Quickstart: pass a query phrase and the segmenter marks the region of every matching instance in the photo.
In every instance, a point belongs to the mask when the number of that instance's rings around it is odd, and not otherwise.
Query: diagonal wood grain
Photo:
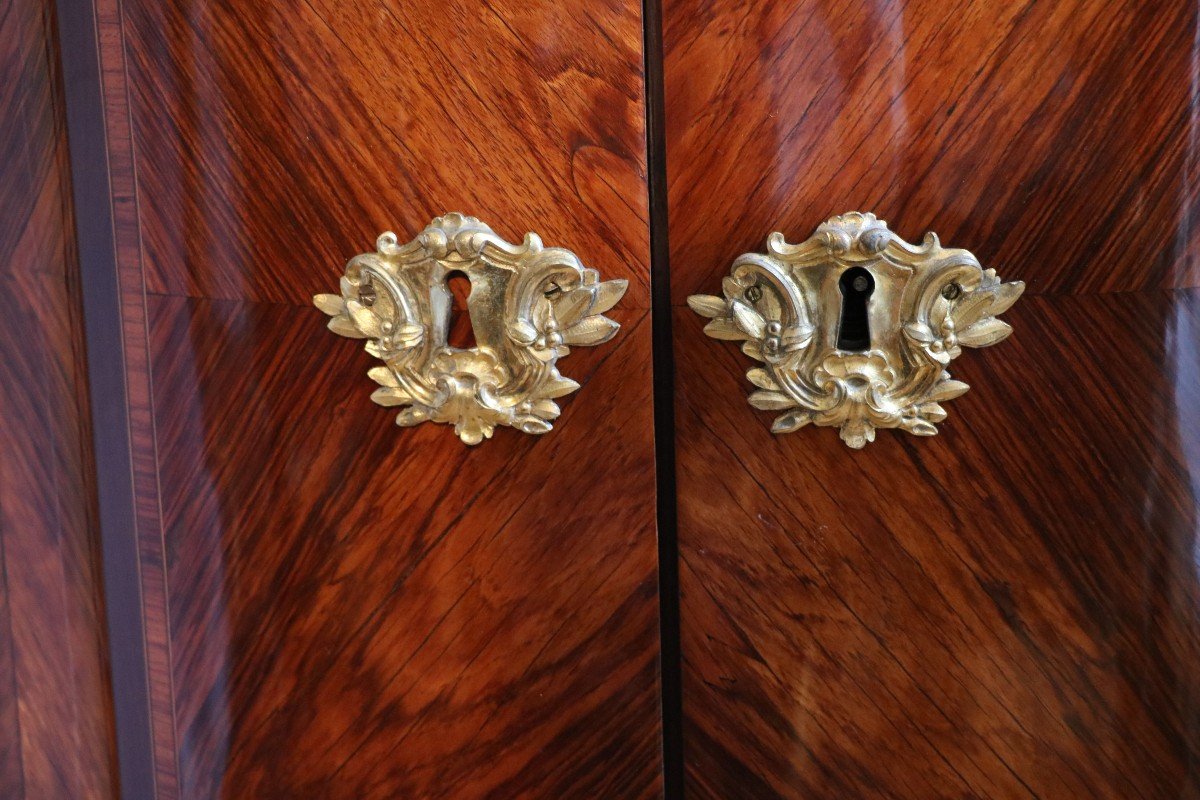
[[[330,0],[262,4],[256,0],[186,5],[125,0],[124,9],[134,136],[147,282],[152,291],[235,299],[304,302],[351,256],[370,248],[379,232],[391,228],[407,240],[436,215],[455,210],[479,216],[511,241],[534,229],[550,244],[572,248],[607,277],[631,280],[625,307],[648,307],[647,236],[640,3],[618,0],[599,2],[337,2]]]
[[[1196,120],[1196,5],[1182,0],[1071,0],[1067,2],[964,0],[808,0],[804,2],[667,0],[664,4],[665,93],[674,299],[678,305],[690,294],[713,290],[737,254],[761,250],[767,233],[778,230],[801,242],[827,217],[853,210],[873,211],[912,242],[933,229],[949,244],[969,248],[1001,274],[1026,281],[1031,292],[1095,292],[1198,285]]]
[[[182,797],[212,797],[231,789],[257,797],[650,797],[659,789],[657,617],[648,320],[644,313],[618,315],[626,328],[608,347],[576,349],[561,365],[585,386],[564,402],[564,414],[547,437],[531,437],[506,430],[476,449],[465,448],[445,425],[398,429],[390,412],[370,403],[369,359],[355,342],[328,334],[316,309],[152,296],[150,321],[165,535]]]
[[[649,329],[641,320],[648,289],[640,3],[219,3],[184,6],[127,0],[96,0],[130,428],[156,793],[161,799],[247,792],[256,796],[654,796],[660,789],[652,444],[649,423]],[[571,356],[568,373],[605,387],[594,400],[626,414],[595,421],[569,409],[545,445],[503,434],[468,456],[446,429],[399,432],[369,398],[362,352],[325,331],[307,298],[334,285],[341,264],[388,226],[411,236],[433,215],[455,208],[482,216],[509,239],[535,228],[548,244],[570,247],[607,277],[629,277],[623,344]],[[596,484],[629,500],[614,512],[592,494]],[[397,433],[411,437],[420,460],[395,449]]]
[[[1195,4],[1182,2],[1010,2],[919,0],[710,3],[664,2],[664,71],[676,351],[685,762],[689,795],[704,798],[835,797],[1174,798],[1200,795],[1200,627],[1195,551],[1200,367],[1196,364],[1197,307],[1196,285]],[[714,291],[738,253],[760,250],[770,230],[802,241],[824,218],[853,209],[876,212],[911,241],[934,229],[948,245],[969,248],[1006,278],[1024,280],[1031,294],[1008,313],[1017,334],[1001,347],[955,361],[954,375],[972,386],[931,441],[885,431],[865,452],[849,452],[830,429],[772,437],[769,416],[747,407],[746,357],[701,335],[701,321],[681,306],[687,294]]]
[[[95,490],[80,300],[53,4],[10,3],[0,15],[0,70],[7,77],[0,89],[0,298],[0,798],[109,798],[117,795],[107,657],[98,565]]]
[[[963,356],[954,370],[973,390],[953,403],[942,434],[927,441],[885,430],[867,450],[852,453],[829,428],[773,437],[769,417],[745,406],[747,359],[735,349],[704,338],[698,317],[682,309],[677,317],[680,520],[686,751],[690,797],[852,797],[1177,798],[1200,792],[1200,587],[1195,564],[1197,513],[1195,471],[1200,452],[1200,366],[1195,347],[1200,325],[1200,292],[1180,291],[1083,297],[1027,298],[1008,313],[1018,333],[1000,349]]]

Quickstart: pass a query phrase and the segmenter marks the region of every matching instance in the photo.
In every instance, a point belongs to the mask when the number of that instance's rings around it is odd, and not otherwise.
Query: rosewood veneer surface
[[[678,305],[690,294],[712,291],[737,255],[763,246],[767,233],[778,230],[801,242],[827,217],[853,210],[872,211],[910,241],[936,229],[945,244],[967,247],[1008,278],[1025,280],[1031,293],[1089,293],[1200,285],[1196,226],[1195,77],[1197,5],[1191,0],[1076,0],[1048,3],[1031,0],[882,0],[871,4],[843,0],[749,1],[664,0],[665,89],[673,292]]]
[[[94,472],[79,289],[59,59],[53,15],[37,3],[15,3],[0,14],[0,72],[8,78],[0,88],[0,135],[4,180],[0,182],[0,798],[107,798],[116,796],[112,719],[99,574]]]
[[[98,0],[135,468],[156,786],[158,797],[654,797],[661,791],[656,562],[640,3],[628,2],[206,2],[195,4]],[[397,429],[393,412],[371,404],[370,360],[358,343],[329,333],[310,295],[335,289],[345,261],[390,228],[406,241],[436,215],[454,209],[479,216],[511,241],[534,229],[548,245],[570,247],[606,278],[628,277],[629,292],[612,316],[624,325],[615,341],[573,352],[560,366],[584,387],[568,398],[553,432],[538,439],[505,428],[475,449],[464,446],[445,425]]]
[[[676,399],[685,765],[689,798],[837,797],[1174,798],[1200,796],[1200,597],[1196,561],[1200,444],[1200,298],[1196,293],[1196,5],[1191,2],[992,2],[985,0],[887,0],[877,3],[664,0],[665,93],[677,374]],[[1006,278],[1027,281],[1028,295],[1006,314],[1016,331],[1009,342],[956,360],[954,375],[972,385],[933,440],[885,430],[861,453],[845,448],[835,430],[808,428],[779,438],[768,433],[772,417],[747,406],[749,360],[734,347],[702,336],[703,321],[682,306],[687,294],[717,291],[731,261],[778,229],[800,242],[826,217],[851,210],[874,211],[909,241],[935,229],[947,245],[969,248]]]

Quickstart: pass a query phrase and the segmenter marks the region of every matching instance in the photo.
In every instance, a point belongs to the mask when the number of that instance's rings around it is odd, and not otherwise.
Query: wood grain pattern
[[[640,33],[638,3],[479,4],[213,3],[182,7],[130,0],[97,0],[134,469],[157,797],[378,797],[656,796],[660,790],[653,476]],[[434,215],[453,208],[481,215],[509,238],[535,228],[549,244],[571,247],[607,277],[629,277],[632,288],[615,315],[627,325],[615,343],[568,358],[563,371],[584,383],[550,436],[538,441],[509,431],[470,451],[439,425],[398,432],[388,412],[370,404],[366,355],[325,330],[308,296],[332,288],[346,258],[369,247],[384,226],[408,236]]]
[[[371,406],[361,373],[369,360],[355,343],[328,335],[312,314],[284,306],[154,297],[150,305],[166,537],[182,797],[216,797],[233,787],[254,797],[639,797],[656,795],[658,784],[657,618],[650,454],[649,344],[646,315],[624,316],[626,331],[616,346],[571,354],[573,373],[587,377],[552,435],[536,438],[505,430],[479,448],[467,449],[443,425],[398,431],[388,411]],[[300,361],[279,358],[280,340],[312,356]]]
[[[825,218],[852,210],[873,211],[910,241],[933,229],[946,241],[970,247],[984,263],[1027,283],[1032,293],[1116,291],[1198,285],[1196,211],[1195,4],[1181,0],[1093,1],[886,0],[874,3],[822,0],[801,2],[665,0],[664,4],[665,92],[674,298],[712,290],[739,253],[761,250],[767,232],[779,230],[800,242]]]
[[[1017,333],[1008,343],[955,361],[954,375],[972,385],[934,440],[887,432],[863,452],[851,452],[826,428],[772,437],[769,416],[747,407],[749,359],[701,334],[702,320],[682,307],[676,315],[678,486],[686,779],[690,797],[705,798],[837,797],[1172,798],[1200,796],[1200,600],[1196,564],[1200,389],[1196,227],[1195,4],[1180,1],[1050,3],[919,0],[716,3],[670,0],[663,4],[673,299],[716,290],[731,261],[778,229],[801,241],[826,217],[853,209],[876,212],[908,239],[935,229],[947,245],[968,247],[1007,279],[1025,280],[1031,294],[1007,314]]]
[[[138,157],[138,190],[143,198],[144,252],[148,285],[154,292],[304,303],[348,257],[369,248],[381,231],[395,228],[404,240],[436,215],[455,210],[478,216],[511,241],[534,229],[548,242],[574,250],[607,277],[631,279],[625,307],[648,307],[647,235],[640,4],[625,0],[558,2],[343,3],[329,0],[268,4],[250,1],[188,5],[125,0],[133,122]]]
[[[680,311],[679,475],[686,754],[690,795],[703,798],[832,797],[1180,798],[1200,793],[1200,588],[1194,555],[1198,525],[1195,478],[1200,450],[1200,292],[1184,291],[1067,298],[1026,298],[1008,313],[1018,333],[1003,348],[959,359],[955,373],[971,385],[936,438],[922,441],[890,431],[864,452],[848,452],[831,429],[773,438],[767,419],[743,406],[745,357],[703,339],[701,319]]]
[[[0,89],[0,141],[3,145],[3,178],[0,182],[0,796],[7,798],[103,798],[116,796],[111,702],[107,677],[105,633],[99,589],[93,471],[78,280],[54,20],[49,3],[11,4],[0,17],[0,69],[8,78]]]

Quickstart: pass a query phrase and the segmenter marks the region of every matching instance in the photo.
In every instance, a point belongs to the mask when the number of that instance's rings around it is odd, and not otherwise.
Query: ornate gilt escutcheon
[[[809,424],[838,427],[844,443],[857,449],[874,440],[877,428],[900,428],[916,435],[933,436],[946,414],[941,403],[962,395],[970,387],[952,378],[946,367],[965,347],[985,347],[1003,341],[1013,330],[997,318],[1024,292],[1023,282],[1004,283],[966,250],[942,248],[936,235],[930,232],[919,247],[905,242],[873,215],[855,212],[830,219],[806,242],[793,246],[778,232],[768,238],[766,254],[747,254],[738,258],[723,283],[724,297],[694,295],[687,301],[693,310],[711,320],[704,329],[712,338],[741,341],[743,352],[763,364],[748,371],[747,377],[758,389],[748,397],[753,408],[780,412],[771,429],[777,433],[789,433]]]
[[[379,236],[376,251],[351,258],[341,281],[341,294],[317,294],[314,305],[332,317],[327,326],[340,335],[367,340],[366,351],[383,362],[367,373],[380,386],[371,397],[379,405],[402,407],[395,421],[405,427],[428,421],[451,424],[462,441],[472,446],[491,436],[497,425],[510,426],[531,434],[547,433],[561,412],[555,400],[579,388],[579,384],[559,373],[556,363],[574,345],[596,345],[611,339],[620,325],[603,316],[625,293],[627,280],[600,281],[596,270],[585,267],[576,255],[565,249],[544,247],[538,236],[528,233],[520,246],[505,242],[480,220],[455,212],[433,220],[414,241],[401,245],[390,231]],[[472,285],[467,304],[476,346],[462,349],[447,344],[453,303],[446,279],[454,273],[464,273]]]

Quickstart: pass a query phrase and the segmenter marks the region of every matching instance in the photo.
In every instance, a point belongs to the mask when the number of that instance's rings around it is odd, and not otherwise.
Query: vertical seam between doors
[[[660,682],[664,797],[671,800],[683,797],[682,684],[675,460],[674,375],[669,257],[666,149],[661,0],[643,0],[644,62],[644,86],[646,107],[647,179],[649,214],[655,460],[660,626]]]

